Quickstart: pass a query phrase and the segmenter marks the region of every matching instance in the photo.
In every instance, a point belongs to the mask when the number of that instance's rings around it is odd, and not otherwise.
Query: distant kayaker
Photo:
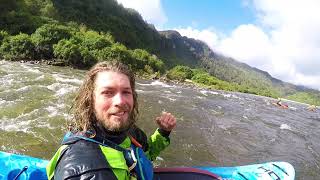
[[[271,103],[282,108],[287,109],[288,107],[288,105],[286,104],[282,104],[281,100],[282,102],[282,99],[280,98],[278,98],[277,102],[275,102]]]
[[[283,99],[279,98],[278,99],[276,103],[277,105],[282,106],[282,102],[280,101]]]
[[[314,111],[312,112],[316,111],[317,107],[315,105],[311,105],[307,108],[309,111]]]
[[[133,73],[129,70],[128,66],[118,62],[106,61],[97,64],[88,71],[73,105],[74,115],[74,121],[63,141],[61,146],[51,160],[47,167],[47,174],[49,179],[109,179],[129,179],[133,178],[141,179],[142,175],[146,179],[152,179],[153,173],[153,169],[151,161],[155,159],[170,143],[169,135],[176,125],[176,118],[170,113],[164,112],[158,117],[155,120],[159,127],[149,139],[143,131],[135,125],[138,113],[137,94],[135,90],[135,78]]]

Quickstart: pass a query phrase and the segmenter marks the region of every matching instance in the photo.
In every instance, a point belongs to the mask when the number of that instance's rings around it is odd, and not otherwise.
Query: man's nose
[[[125,103],[125,99],[123,95],[121,93],[117,93],[113,98],[114,103],[113,101],[113,103],[116,105],[123,105]]]

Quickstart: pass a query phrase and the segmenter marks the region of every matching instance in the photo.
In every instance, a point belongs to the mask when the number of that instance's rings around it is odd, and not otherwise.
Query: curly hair
[[[76,97],[72,106],[73,114],[73,123],[69,125],[68,129],[74,132],[81,132],[93,129],[95,124],[97,121],[95,114],[94,107],[94,96],[95,82],[98,72],[109,71],[118,72],[126,75],[129,79],[131,87],[133,94],[133,100],[134,102],[132,111],[129,118],[135,122],[138,114],[139,113],[138,109],[137,94],[135,90],[135,78],[134,73],[130,70],[128,66],[118,61],[105,61],[96,64],[87,72],[83,84],[79,87],[79,92]]]

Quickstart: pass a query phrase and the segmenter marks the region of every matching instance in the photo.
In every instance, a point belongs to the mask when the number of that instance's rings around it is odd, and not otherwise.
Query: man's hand
[[[176,119],[171,113],[163,112],[162,112],[161,116],[156,118],[156,121],[159,126],[160,129],[170,132],[176,125]]]

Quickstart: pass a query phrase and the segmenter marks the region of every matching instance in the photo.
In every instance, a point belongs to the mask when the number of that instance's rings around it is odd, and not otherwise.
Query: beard
[[[133,111],[130,111],[128,107],[126,106],[123,107],[110,109],[108,112],[104,112],[100,114],[96,112],[95,113],[96,118],[98,122],[102,124],[105,129],[111,132],[123,132],[128,130],[136,121],[133,117]],[[119,117],[111,115],[121,111],[125,111],[127,117]]]

